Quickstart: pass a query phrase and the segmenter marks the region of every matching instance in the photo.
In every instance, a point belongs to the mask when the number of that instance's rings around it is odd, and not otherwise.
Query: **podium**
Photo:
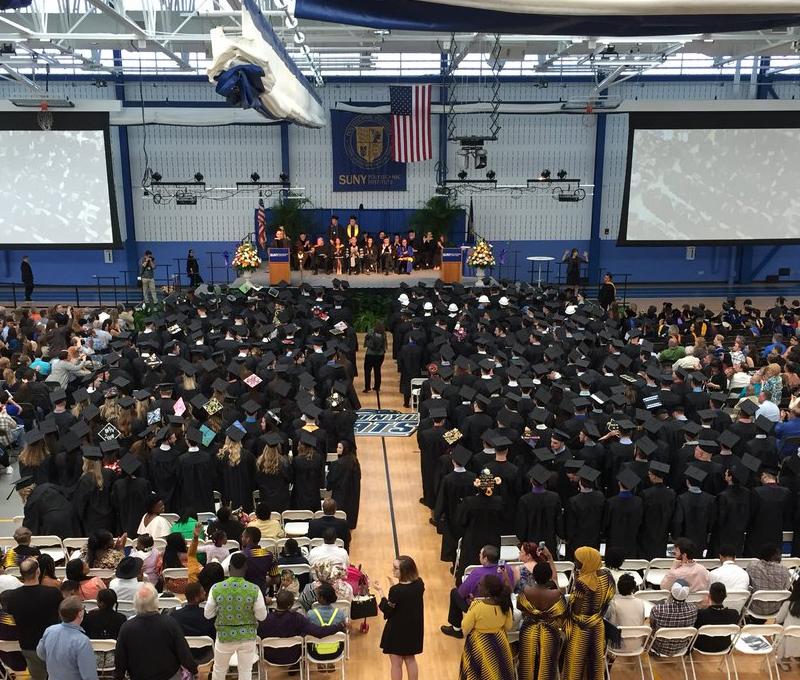
[[[289,248],[270,248],[268,251],[269,273],[269,281],[270,285],[275,285],[283,282],[291,284],[290,259]]]
[[[459,246],[454,248],[444,248],[442,251],[442,260],[440,272],[440,280],[444,283],[460,283],[462,275],[462,251]]]

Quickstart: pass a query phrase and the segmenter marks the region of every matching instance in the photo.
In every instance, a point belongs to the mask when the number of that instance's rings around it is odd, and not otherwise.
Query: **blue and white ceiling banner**
[[[211,30],[211,41],[213,62],[208,71],[209,81],[217,84],[220,78],[234,80],[248,85],[248,94],[252,97],[257,95],[257,101],[250,100],[250,107],[268,118],[288,121],[308,127],[319,128],[326,125],[326,116],[316,92],[297,66],[253,0],[244,0],[242,9],[241,36],[231,35],[219,27]],[[252,73],[248,74],[241,67],[250,65],[263,69],[259,88],[252,87]],[[231,97],[231,88],[225,88],[225,92],[221,92],[238,106],[245,97]]]
[[[475,31],[491,33],[574,36],[654,36],[754,30],[800,25],[800,2],[793,0],[560,0],[503,0],[503,11],[495,11],[497,3],[479,0],[296,0],[295,15],[299,18],[362,26],[378,29],[434,31]]]

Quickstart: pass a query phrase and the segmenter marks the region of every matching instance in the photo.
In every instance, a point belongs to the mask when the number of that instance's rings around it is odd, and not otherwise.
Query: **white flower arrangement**
[[[232,262],[232,266],[237,269],[243,271],[252,271],[258,269],[262,261],[258,254],[254,244],[248,241],[244,241],[238,247]]]
[[[468,265],[475,268],[482,268],[493,267],[495,264],[492,245],[483,239],[480,239],[470,254],[467,260]]]

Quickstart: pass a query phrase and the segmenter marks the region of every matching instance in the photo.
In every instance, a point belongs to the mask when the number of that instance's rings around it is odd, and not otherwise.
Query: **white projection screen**
[[[34,113],[0,114],[0,228],[2,247],[8,249],[53,247],[84,248],[113,247],[120,243],[111,161],[107,114],[74,114],[55,112],[53,130],[40,130]]]
[[[782,114],[744,112],[719,114],[630,114],[627,172],[619,241],[620,245],[676,245],[786,242],[800,239],[800,120],[790,121]]]

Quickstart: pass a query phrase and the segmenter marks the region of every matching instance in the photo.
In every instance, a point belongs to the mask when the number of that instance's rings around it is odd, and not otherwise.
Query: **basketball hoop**
[[[584,113],[582,117],[582,121],[583,125],[587,127],[591,127],[595,125],[596,121],[595,117],[593,114],[593,107],[590,102],[586,107]]]
[[[52,130],[54,118],[52,113],[49,109],[49,103],[43,100],[40,104],[40,110],[37,115],[37,121],[41,130],[47,131]]]

